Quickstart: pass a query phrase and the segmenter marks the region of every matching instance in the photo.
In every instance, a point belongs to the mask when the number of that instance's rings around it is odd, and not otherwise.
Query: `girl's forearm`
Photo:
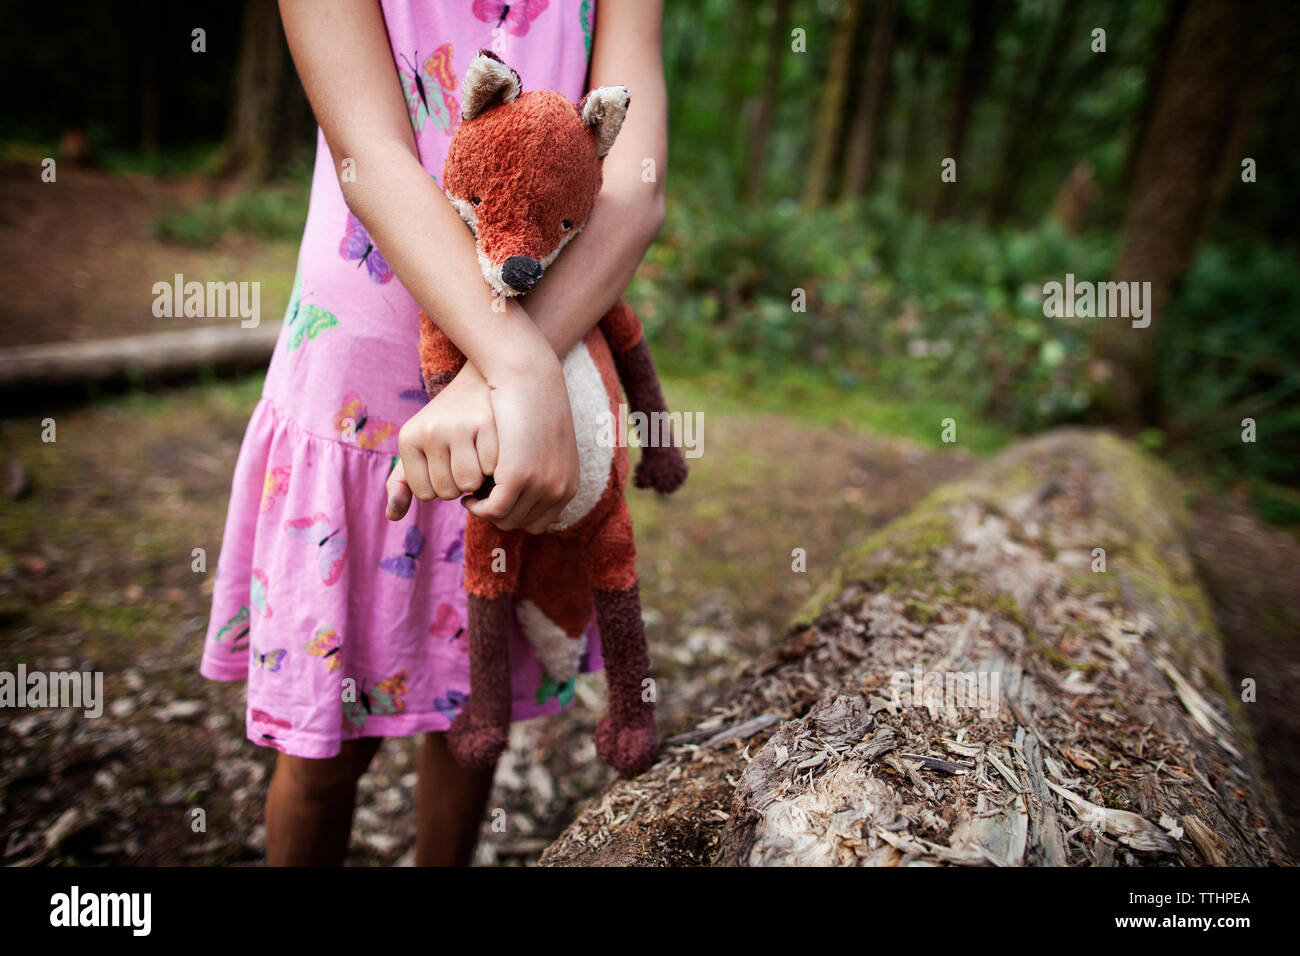
[[[648,194],[642,198],[631,198],[614,193],[602,192],[583,231],[548,270],[544,281],[526,297],[523,307],[557,355],[563,356],[591,329],[620,298],[660,228],[663,214],[662,195]]]
[[[380,5],[372,0],[333,0],[325,5],[311,0],[279,0],[286,36],[298,71],[332,155],[344,197],[408,291],[456,345],[493,383],[515,370],[534,372],[554,363],[544,339],[519,306],[506,302],[504,311],[492,309],[492,296],[479,274],[473,238],[418,160],[414,136],[398,84]]]
[[[667,100],[660,45],[662,10],[660,0],[602,0],[592,52],[590,85],[627,85],[632,101],[625,122],[604,163],[602,190],[584,231],[573,240],[547,272],[545,279],[525,298],[524,307],[557,353],[564,356],[619,299],[662,224],[664,213],[664,182],[667,160]]]
[[[406,289],[490,383],[504,376],[531,370],[553,350],[523,308],[512,300],[498,300],[480,277],[473,236],[406,143],[392,141],[355,147],[353,175],[339,179],[348,206],[358,216]]]

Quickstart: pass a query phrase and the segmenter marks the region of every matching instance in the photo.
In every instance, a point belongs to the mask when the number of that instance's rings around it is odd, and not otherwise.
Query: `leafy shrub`
[[[653,249],[632,293],[660,345],[684,371],[743,361],[771,369],[793,366],[822,368],[832,378],[880,385],[900,395],[959,396],[1018,428],[1033,428],[1083,415],[1088,399],[1080,379],[1086,371],[1093,320],[1044,318],[1041,303],[1043,283],[1069,273],[1104,278],[1112,242],[1071,238],[1053,230],[996,233],[965,223],[934,224],[903,216],[885,203],[806,212],[792,202],[757,208],[711,204],[710,200],[687,196],[673,202],[661,241]],[[793,311],[795,289],[806,294],[807,312]]]
[[[227,235],[234,234],[269,240],[295,240],[301,237],[306,215],[305,191],[297,185],[240,191],[229,196],[206,198],[188,207],[162,216],[153,223],[153,235],[162,241],[197,247],[211,246]]]
[[[680,374],[731,372],[743,381],[809,370],[842,387],[864,386],[897,399],[948,400],[1022,433],[1097,416],[1090,399],[1098,323],[1113,319],[1044,316],[1043,285],[1049,281],[1108,279],[1119,236],[1111,233],[1070,237],[1050,223],[1031,229],[991,229],[983,224],[952,220],[936,224],[902,214],[887,201],[808,212],[791,202],[751,207],[733,203],[712,190],[673,196],[665,228],[630,291],[665,367]],[[1161,323],[1159,370],[1166,422],[1148,438],[1227,481],[1246,480],[1262,513],[1284,523],[1300,523],[1300,497],[1280,486],[1300,484],[1295,462],[1300,461],[1300,291],[1295,250],[1238,244],[1205,246]],[[1245,416],[1257,419],[1258,443],[1243,446],[1240,422]],[[807,312],[791,309],[796,288],[806,294]]]
[[[1295,251],[1253,243],[1204,246],[1164,317],[1158,362],[1161,392],[1171,436],[1179,449],[1223,478],[1244,473],[1251,482],[1296,484],[1300,447],[1300,296]],[[1255,419],[1256,442],[1242,442],[1243,419]],[[1278,503],[1276,513],[1295,512],[1290,521],[1300,522],[1300,510]],[[1272,500],[1280,496],[1260,488],[1256,498]]]

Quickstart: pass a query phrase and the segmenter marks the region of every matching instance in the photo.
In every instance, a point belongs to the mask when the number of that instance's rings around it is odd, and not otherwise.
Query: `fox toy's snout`
[[[480,51],[466,71],[462,88],[463,121],[449,146],[443,174],[443,190],[476,236],[481,271],[489,285],[500,295],[515,296],[533,290],[563,247],[585,226],[601,187],[603,159],[621,127],[630,100],[626,87],[603,87],[592,91],[576,106],[560,93],[545,90],[523,93],[518,74],[490,51]]]
[[[525,293],[531,290],[540,281],[544,270],[539,260],[528,256],[511,256],[505,260],[501,268],[501,277],[503,282],[512,289],[519,293]]]

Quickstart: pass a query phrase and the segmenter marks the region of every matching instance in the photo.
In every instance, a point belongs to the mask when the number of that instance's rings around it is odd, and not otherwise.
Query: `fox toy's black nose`
[[[536,286],[543,274],[543,267],[537,259],[525,256],[510,256],[504,263],[502,269],[502,280],[511,288],[518,292],[524,293],[529,291]]]

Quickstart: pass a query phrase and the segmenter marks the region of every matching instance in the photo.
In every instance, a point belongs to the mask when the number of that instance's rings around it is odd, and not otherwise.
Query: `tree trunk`
[[[1150,297],[1146,303],[1148,326],[1136,329],[1125,319],[1099,320],[1096,351],[1106,360],[1109,375],[1098,395],[1100,405],[1111,419],[1130,429],[1157,420],[1154,367],[1160,318],[1177,282],[1190,264],[1208,219],[1219,178],[1231,159],[1227,149],[1240,141],[1246,127],[1242,114],[1253,110],[1268,66],[1262,34],[1267,32],[1251,5],[1241,6],[1229,0],[1193,0],[1181,21],[1141,151],[1135,163],[1132,192],[1122,248],[1111,278],[1118,281],[1150,282]]]
[[[136,62],[137,78],[139,86],[139,148],[148,155],[157,152],[161,144],[161,88],[164,81],[160,74],[158,50],[162,42],[159,25],[163,12],[150,3],[144,10],[134,29],[126,32],[123,42],[129,45]]]
[[[889,80],[894,43],[894,28],[896,13],[896,0],[880,0],[873,28],[870,52],[862,90],[854,114],[846,149],[845,177],[842,195],[849,200],[863,195],[869,190],[877,151],[877,136],[885,90]]]
[[[230,127],[221,163],[221,174],[227,175],[239,174],[258,181],[270,178],[290,157],[295,148],[305,144],[310,124],[310,108],[297,78],[283,35],[275,0],[246,0]]]
[[[1131,188],[1137,161],[1145,141],[1145,137],[1160,91],[1162,82],[1167,72],[1170,53],[1188,5],[1188,0],[1169,0],[1160,30],[1155,39],[1155,52],[1153,61],[1149,69],[1143,92],[1143,98],[1125,160],[1122,183],[1126,190]]]
[[[961,168],[961,161],[974,104],[984,77],[993,37],[993,0],[971,0],[968,24],[969,38],[954,99],[950,123],[946,157],[956,160],[958,165],[958,183],[964,174]],[[942,183],[936,194],[931,210],[931,218],[936,221],[945,218],[951,213],[957,183]]]
[[[1131,446],[1107,434],[1067,429],[1016,446],[963,482],[941,487],[909,515],[882,530],[844,564],[783,643],[745,668],[711,714],[672,739],[651,771],[599,794],[540,859],[547,865],[795,864],[1258,865],[1289,863],[1270,789],[1260,779],[1247,726],[1226,679],[1219,636],[1187,550],[1188,521],[1170,474]]]
[[[1059,189],[1052,206],[1051,216],[1065,234],[1076,234],[1081,230],[1091,206],[1100,196],[1100,190],[1093,181],[1094,170],[1092,164],[1085,160],[1078,162]]]
[[[811,209],[819,207],[825,200],[839,145],[843,105],[851,72],[854,37],[861,12],[861,0],[846,0],[841,6],[826,79],[817,116],[813,149],[803,200],[804,208]]]
[[[993,223],[1001,222],[1013,209],[1018,190],[1024,177],[1030,158],[1038,158],[1042,153],[1037,147],[1043,140],[1041,132],[1049,118],[1043,115],[1049,92],[1060,76],[1060,65],[1064,58],[1070,41],[1074,39],[1080,4],[1066,1],[1058,17],[1044,55],[1039,63],[1028,99],[1013,99],[1007,120],[998,169],[998,181],[990,204],[989,217]]]
[[[781,69],[790,39],[788,35],[789,16],[791,0],[773,0],[773,22],[766,53],[762,91],[751,137],[747,167],[746,195],[752,202],[761,196],[768,144],[775,110]]]
[[[926,75],[926,68],[936,43],[935,39],[946,22],[950,0],[936,0],[930,7],[924,21],[903,20],[905,28],[910,22],[912,31],[911,44],[914,57],[907,90],[903,93],[903,100],[908,106],[900,165],[904,172],[902,181],[905,194],[905,204],[909,210],[921,211],[925,205],[923,197],[929,195],[936,181],[932,165],[920,178],[914,171],[918,156],[922,156],[922,141],[931,102]]]

